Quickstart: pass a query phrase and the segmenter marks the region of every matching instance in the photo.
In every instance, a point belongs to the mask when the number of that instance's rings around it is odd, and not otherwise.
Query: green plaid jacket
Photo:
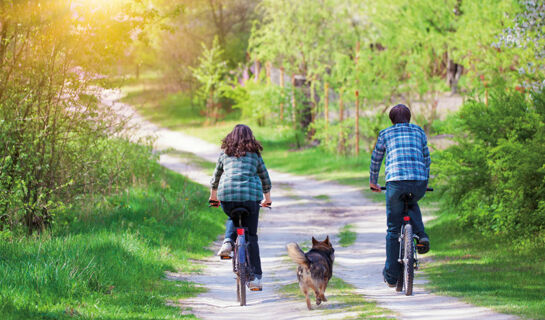
[[[239,158],[235,157],[231,157],[222,152],[219,157],[211,182],[211,188],[218,191],[218,199],[221,201],[232,201],[236,202],[245,201],[259,201],[263,199],[263,193],[268,193],[271,189],[271,181],[263,160],[258,154],[249,152],[244,156]]]

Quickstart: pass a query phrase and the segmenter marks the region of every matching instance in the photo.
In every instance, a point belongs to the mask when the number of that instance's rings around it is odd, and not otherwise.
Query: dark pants
[[[399,245],[398,238],[401,230],[404,207],[404,202],[400,198],[402,194],[410,192],[414,195],[412,200],[408,205],[409,214],[414,233],[421,238],[428,237],[424,229],[421,212],[417,203],[425,194],[427,185],[427,181],[411,181],[393,181],[387,182],[386,187],[387,232],[386,241],[386,261],[383,273],[386,280],[390,283],[395,283],[401,271],[401,266],[398,261],[399,253]]]
[[[222,208],[227,215],[234,209],[238,207],[244,207],[249,211],[250,215],[242,219],[242,224],[248,228],[248,248],[250,256],[250,262],[252,266],[254,274],[259,277],[262,275],[261,263],[260,258],[257,233],[260,205],[260,201],[230,202],[222,202],[221,203]],[[229,239],[235,243],[237,236],[236,229],[239,223],[238,219],[235,221],[229,217],[226,224],[226,228],[225,239]]]

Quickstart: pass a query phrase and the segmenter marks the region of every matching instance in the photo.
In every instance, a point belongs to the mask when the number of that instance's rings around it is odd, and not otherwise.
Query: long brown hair
[[[242,124],[237,124],[234,128],[222,141],[222,145],[221,147],[228,156],[234,156],[238,158],[246,155],[246,152],[250,152],[257,153],[259,156],[263,148],[260,142],[257,141],[254,136],[251,129],[247,126]]]

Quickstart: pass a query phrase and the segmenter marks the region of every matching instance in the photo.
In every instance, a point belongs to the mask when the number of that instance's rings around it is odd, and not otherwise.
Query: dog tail
[[[309,261],[302,250],[300,248],[297,243],[290,243],[286,246],[288,253],[289,257],[295,262],[300,265],[303,265],[308,267],[309,263]]]

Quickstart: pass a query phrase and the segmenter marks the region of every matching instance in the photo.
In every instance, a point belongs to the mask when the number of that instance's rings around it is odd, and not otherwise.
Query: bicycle
[[[412,295],[413,289],[414,271],[419,269],[419,264],[415,242],[418,240],[418,236],[413,233],[413,229],[409,215],[408,206],[413,197],[413,194],[409,192],[401,195],[401,199],[404,203],[404,209],[403,211],[401,231],[398,240],[400,243],[398,262],[402,265],[401,271],[396,284],[396,291],[398,292],[405,291],[405,295],[408,296]],[[433,188],[427,188],[426,191],[433,191]],[[381,190],[386,190],[386,187],[381,186]]]
[[[248,250],[248,243],[246,239],[247,227],[244,227],[242,223],[242,219],[251,213],[244,207],[238,207],[231,211],[229,215],[233,221],[238,221],[238,227],[236,227],[237,239],[236,239],[232,256],[220,256],[220,260],[227,260],[232,259],[232,263],[233,271],[236,275],[237,291],[237,301],[240,302],[240,306],[246,306],[246,284],[253,279],[254,275],[251,268],[249,251]],[[219,207],[220,202],[211,200],[209,202],[211,207]],[[253,289],[252,287],[251,291],[261,291],[261,289]]]

